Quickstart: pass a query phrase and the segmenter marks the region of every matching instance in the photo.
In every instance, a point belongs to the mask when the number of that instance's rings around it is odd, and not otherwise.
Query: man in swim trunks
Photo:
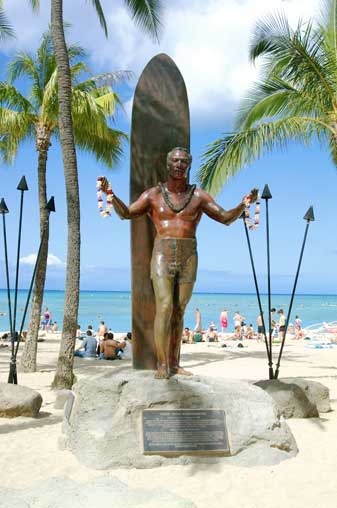
[[[168,180],[144,191],[138,199],[128,207],[112,193],[112,202],[115,212],[123,219],[131,219],[147,214],[155,226],[156,236],[151,263],[151,276],[155,295],[156,311],[154,326],[154,337],[157,355],[158,368],[155,378],[167,378],[175,374],[191,375],[180,366],[180,348],[185,308],[191,297],[197,270],[197,254],[195,232],[203,213],[223,224],[228,225],[240,217],[246,206],[255,201],[257,197],[257,189],[250,192],[237,207],[227,211],[217,204],[209,194],[193,185],[188,184],[188,173],[193,159],[186,148],[176,147],[169,152],[167,158]],[[108,186],[108,180],[104,177],[101,182],[101,190],[106,193]]]

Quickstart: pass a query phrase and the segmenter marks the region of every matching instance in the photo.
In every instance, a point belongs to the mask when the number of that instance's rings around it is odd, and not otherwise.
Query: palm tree
[[[337,164],[337,0],[328,0],[322,18],[318,23],[300,21],[296,29],[291,28],[285,16],[281,15],[272,16],[259,22],[256,27],[250,50],[251,61],[263,56],[262,79],[254,85],[243,102],[236,120],[235,131],[212,143],[203,156],[203,162],[198,175],[202,187],[214,194],[218,192],[226,181],[244,166],[250,164],[264,153],[278,147],[284,147],[288,140],[302,141],[305,145],[316,139],[328,145],[333,162]]]
[[[73,362],[79,300],[80,264],[80,214],[77,167],[73,130],[71,108],[71,79],[68,56],[65,41],[63,21],[63,0],[51,0],[51,25],[53,42],[58,70],[58,99],[59,105],[60,130],[67,199],[68,235],[67,269],[63,326],[61,343],[56,372],[52,385],[55,388],[71,388],[73,381]],[[125,0],[125,4],[129,8],[132,18],[151,34],[156,37],[158,36],[160,0]],[[107,35],[107,27],[102,8],[99,0],[90,0],[95,8],[102,26]]]
[[[46,33],[35,57],[21,51],[9,66],[9,83],[0,83],[0,133],[3,139],[0,148],[4,162],[12,162],[17,152],[20,143],[27,138],[34,138],[38,155],[38,186],[40,217],[40,236],[46,227],[40,260],[37,269],[28,332],[21,364],[24,370],[30,372],[36,370],[37,340],[46,275],[49,231],[48,224],[46,172],[48,151],[51,145],[51,138],[58,135],[59,127],[57,95],[57,68],[52,46],[50,33]],[[68,50],[71,67],[74,135],[75,141],[79,147],[94,154],[96,158],[111,167],[121,153],[121,142],[125,135],[108,127],[107,119],[112,117],[119,97],[107,86],[97,86],[97,78],[92,78],[79,82],[79,75],[87,69],[83,62],[77,60],[85,55],[83,49],[72,45]],[[24,97],[12,83],[21,76],[27,77],[31,84],[29,98]],[[109,81],[130,77],[128,72],[109,73]]]

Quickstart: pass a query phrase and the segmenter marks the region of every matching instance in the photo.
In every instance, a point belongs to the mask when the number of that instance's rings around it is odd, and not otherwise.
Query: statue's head
[[[182,177],[186,179],[188,178],[189,170],[191,166],[192,161],[192,157],[187,148],[181,147],[174,147],[167,155],[167,167],[169,174],[173,177],[178,177],[176,178]]]

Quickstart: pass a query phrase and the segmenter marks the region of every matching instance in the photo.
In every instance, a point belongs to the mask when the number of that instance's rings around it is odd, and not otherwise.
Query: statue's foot
[[[169,379],[169,377],[170,377],[168,372],[166,366],[160,366],[157,371],[154,377],[156,378],[154,379]]]
[[[186,370],[181,367],[175,367],[170,369],[170,373],[173,375],[177,375],[175,374],[186,376],[190,376],[194,375],[190,372]]]

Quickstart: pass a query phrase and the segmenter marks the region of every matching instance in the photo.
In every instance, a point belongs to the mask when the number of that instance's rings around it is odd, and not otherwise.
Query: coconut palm
[[[46,33],[35,56],[22,52],[11,62],[8,69],[9,82],[0,83],[0,133],[2,137],[0,151],[5,162],[12,162],[22,141],[28,138],[34,139],[38,156],[38,187],[40,218],[40,236],[46,227],[41,255],[37,269],[32,303],[31,314],[25,348],[21,363],[25,371],[36,371],[36,362],[37,340],[46,274],[48,251],[48,224],[46,172],[48,151],[51,145],[52,137],[58,136],[59,130],[57,91],[57,70],[55,57],[52,46],[50,33]],[[94,154],[96,158],[111,167],[121,154],[121,142],[125,135],[109,127],[107,120],[112,117],[119,99],[109,86],[97,86],[98,78],[90,78],[84,81],[79,81],[80,75],[88,68],[78,59],[85,56],[83,49],[77,46],[72,46],[67,49],[71,65],[74,136],[76,144],[81,148]],[[26,77],[30,82],[31,86],[28,98],[24,97],[12,83],[20,77]],[[114,79],[119,80],[129,77],[129,73],[120,71],[108,74],[110,82]],[[100,75],[100,82],[104,81]]]
[[[79,300],[80,262],[80,214],[76,155],[74,142],[71,109],[71,78],[64,34],[62,0],[51,0],[51,25],[53,41],[57,64],[59,70],[58,77],[58,94],[60,125],[60,137],[62,148],[67,200],[68,234],[67,269],[62,337],[56,372],[52,386],[56,388],[70,388],[73,383],[73,361]],[[132,17],[137,23],[154,37],[158,36],[160,0],[125,0],[125,5],[129,10]],[[107,35],[107,27],[102,8],[99,0],[91,0],[104,30]]]
[[[203,162],[198,174],[202,187],[215,194],[220,191],[223,184],[240,169],[256,160],[264,153],[278,147],[284,147],[287,141],[294,140],[307,144],[316,139],[328,146],[333,162],[337,163],[337,0],[329,0],[325,6],[325,11],[318,23],[300,21],[296,29],[292,29],[284,15],[272,16],[257,23],[250,50],[250,56],[253,61],[263,56],[262,79],[254,85],[241,105],[236,121],[235,131],[212,143],[203,156]]]

